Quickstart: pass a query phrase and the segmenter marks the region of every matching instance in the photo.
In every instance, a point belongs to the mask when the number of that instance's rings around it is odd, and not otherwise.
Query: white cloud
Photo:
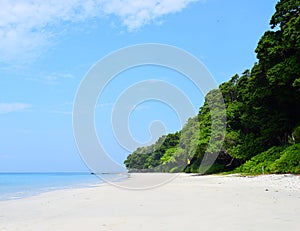
[[[117,16],[122,20],[123,24],[127,27],[129,31],[134,30],[146,24],[150,23],[156,19],[162,16],[173,13],[179,12],[192,2],[200,1],[198,0],[106,0],[103,9],[106,14],[113,14]]]
[[[13,112],[22,111],[31,107],[31,105],[22,103],[0,103],[0,114],[4,114]]]
[[[0,0],[0,61],[5,62],[11,62],[19,59],[24,55],[28,58],[35,58],[41,53],[43,49],[49,46],[52,38],[57,36],[62,33],[65,25],[81,22],[84,22],[89,19],[100,18],[103,16],[115,15],[119,18],[124,26],[130,31],[140,28],[144,25],[152,22],[156,19],[167,14],[179,12],[192,2],[204,0],[62,0]]]
[[[29,77],[26,79],[39,82],[44,84],[51,85],[56,85],[61,83],[61,80],[66,79],[71,79],[75,77],[71,74],[65,73],[49,73],[51,74],[39,75],[34,77],[34,76]]]

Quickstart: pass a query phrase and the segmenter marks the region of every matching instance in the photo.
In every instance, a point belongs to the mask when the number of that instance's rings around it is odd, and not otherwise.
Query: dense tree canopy
[[[221,148],[217,137],[211,137],[212,125],[211,120],[212,113],[209,107],[209,103],[215,100],[216,94],[215,89],[208,93],[198,115],[188,120],[182,131],[162,137],[152,146],[137,149],[133,154],[129,155],[125,163],[128,169],[140,169],[158,171],[171,171],[204,172],[200,167],[206,157],[205,153],[216,154],[214,150],[220,150],[217,160],[208,172],[231,170],[244,163],[238,170],[251,172],[256,173],[259,169],[250,167],[262,163],[269,172],[280,172],[280,166],[287,164],[283,172],[300,173],[299,141],[300,133],[300,0],[280,0],[276,6],[276,11],[270,21],[270,30],[265,32],[259,42],[255,51],[257,55],[258,62],[250,69],[239,75],[235,75],[227,82],[222,84],[218,87],[222,93],[226,107],[227,124],[225,140]],[[210,139],[214,139],[214,145],[208,146]],[[220,121],[225,119],[220,117]]]

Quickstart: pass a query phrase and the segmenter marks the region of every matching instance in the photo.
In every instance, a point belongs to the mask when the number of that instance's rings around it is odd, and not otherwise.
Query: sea
[[[123,180],[127,178],[127,174],[114,174],[96,175],[89,173],[0,173],[0,201],[7,200],[19,199],[36,195],[46,192],[63,189],[79,188],[88,187],[95,187],[105,183],[104,178],[107,181],[118,181]]]

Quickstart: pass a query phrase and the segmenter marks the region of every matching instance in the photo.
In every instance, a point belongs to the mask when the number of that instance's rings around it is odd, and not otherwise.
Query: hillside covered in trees
[[[260,40],[255,51],[258,61],[250,68],[240,75],[235,75],[227,82],[221,84],[219,88],[223,96],[226,108],[226,132],[223,145],[215,137],[213,146],[208,146],[211,136],[212,125],[211,120],[212,111],[210,111],[209,104],[215,101],[216,93],[214,89],[206,95],[204,105],[200,108],[198,116],[189,119],[181,131],[161,137],[156,143],[150,146],[139,148],[127,157],[124,163],[129,170],[136,171],[147,171],[212,173],[224,171],[234,171],[254,174],[267,173],[293,173],[300,174],[300,0],[280,0],[276,6],[276,11],[270,21],[270,30],[266,31]],[[205,159],[209,155],[218,157],[210,168],[206,168]],[[217,154],[215,150],[220,150]]]

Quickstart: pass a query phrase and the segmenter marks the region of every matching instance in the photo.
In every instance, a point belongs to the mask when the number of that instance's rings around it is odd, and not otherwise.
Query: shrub
[[[272,173],[285,173],[300,174],[300,144],[296,144],[288,147],[282,152],[280,158],[275,161],[270,167]]]

